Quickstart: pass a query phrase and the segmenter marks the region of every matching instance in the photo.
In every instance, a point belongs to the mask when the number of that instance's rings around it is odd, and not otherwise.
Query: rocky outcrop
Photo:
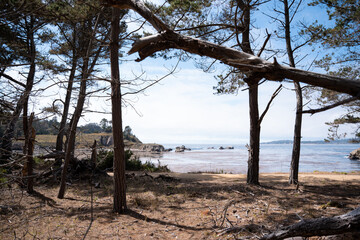
[[[349,159],[354,160],[359,160],[360,158],[360,148],[359,148],[355,150],[350,153],[349,158]]]
[[[158,153],[165,152],[169,151],[169,149],[165,149],[163,145],[158,144],[154,143],[148,144],[132,144],[126,141],[125,140],[125,144],[126,148],[127,148],[133,151],[144,152]]]
[[[173,150],[171,149],[165,149],[163,145],[158,144],[154,143],[146,144],[143,143],[139,140],[136,142],[125,139],[124,140],[125,148],[128,149],[141,152],[150,152],[157,153],[169,151]],[[109,147],[113,145],[113,137],[110,135],[102,135],[99,141],[101,146]]]
[[[165,150],[164,146],[163,146],[159,144],[142,144],[142,145],[139,149],[139,150],[149,152],[164,152]]]
[[[230,149],[234,149],[234,147],[233,146],[229,146],[224,148],[225,147],[221,146],[220,145],[219,150]]]
[[[113,137],[110,135],[106,135],[108,136],[101,136],[100,139],[100,144],[103,146],[111,146],[113,143]]]
[[[187,148],[183,145],[181,146],[176,147],[175,152],[179,152],[190,151],[192,150],[189,148]]]

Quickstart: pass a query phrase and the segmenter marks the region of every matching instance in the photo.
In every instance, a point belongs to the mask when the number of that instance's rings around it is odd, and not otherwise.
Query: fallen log
[[[297,223],[280,229],[274,232],[264,236],[259,239],[264,240],[275,240],[288,238],[293,237],[303,237],[320,236],[324,236],[340,234],[352,232],[358,232],[360,229],[360,207],[352,211],[345,214],[329,218],[317,218],[313,219],[303,220]]]
[[[59,158],[64,159],[65,157],[65,152],[61,151],[53,151],[55,152],[51,152],[45,155],[36,156],[40,159],[56,158]]]

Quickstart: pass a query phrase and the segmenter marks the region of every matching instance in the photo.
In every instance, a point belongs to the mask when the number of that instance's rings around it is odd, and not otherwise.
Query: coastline
[[[162,174],[165,174],[175,178],[181,179],[185,181],[195,181],[211,183],[211,182],[218,183],[233,183],[237,182],[242,183],[246,183],[246,174],[238,174],[224,173],[220,174],[216,173],[188,173],[170,172],[168,173],[147,173],[151,175],[151,176],[156,177]],[[353,181],[360,183],[360,171],[356,172],[345,173],[339,172],[303,172],[299,173],[299,183],[313,181],[323,179],[324,180],[352,182]],[[276,172],[272,173],[260,173],[259,177],[260,183],[268,183],[273,181],[280,182],[288,182],[289,173],[281,172]]]
[[[149,161],[157,164],[159,159],[162,165],[167,165],[171,171],[184,173],[191,172],[208,172],[225,173],[244,174],[247,172],[248,150],[243,146],[234,145],[235,149],[229,149],[219,150],[216,145],[214,149],[210,149],[205,145],[185,145],[193,150],[178,153],[180,152],[165,152],[158,155],[148,156],[140,155],[140,160],[144,162]],[[350,160],[348,157],[355,147],[353,144],[303,144],[300,159],[300,167],[299,172],[312,172],[316,171],[323,172],[345,172],[360,171],[360,160]],[[260,153],[260,163],[259,161],[260,172],[268,173],[281,172],[287,172],[290,168],[292,150],[292,146],[288,144],[266,144],[261,146]],[[165,147],[173,147],[169,145]]]

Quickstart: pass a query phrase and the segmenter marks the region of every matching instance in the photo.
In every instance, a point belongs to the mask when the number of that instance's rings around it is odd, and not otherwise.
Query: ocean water
[[[171,152],[164,153],[157,156],[141,157],[141,162],[150,161],[158,164],[158,160],[163,165],[167,165],[171,171],[184,173],[188,172],[207,171],[211,171],[231,173],[239,173],[246,174],[247,168],[248,151],[245,145],[240,146],[232,145],[235,149],[218,150],[220,146],[226,147],[230,145],[198,145],[193,144],[184,146],[193,150],[181,153]],[[348,159],[349,153],[355,149],[359,148],[359,144],[302,144],[299,171],[302,172],[325,171],[330,172],[334,171],[339,172],[343,172],[360,171],[360,161]],[[260,173],[283,172],[289,172],[292,152],[292,144],[261,144],[260,155]],[[165,144],[164,147],[175,149],[175,147],[181,145],[170,145]],[[214,147],[214,149],[207,149],[210,147]]]

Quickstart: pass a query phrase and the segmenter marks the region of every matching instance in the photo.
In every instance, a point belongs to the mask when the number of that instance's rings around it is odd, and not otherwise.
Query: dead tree
[[[300,221],[300,222],[290,226],[282,228],[270,234],[263,236],[260,240],[275,240],[289,238],[299,236],[304,237],[319,236],[323,236],[339,234],[351,232],[358,232],[360,228],[360,208],[357,209],[342,215],[329,218],[320,218],[305,220]]]

